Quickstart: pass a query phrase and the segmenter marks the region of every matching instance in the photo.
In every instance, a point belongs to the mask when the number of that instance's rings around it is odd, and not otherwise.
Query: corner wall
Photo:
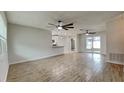
[[[110,62],[120,64],[124,64],[124,14],[120,14],[122,15],[117,16],[111,20],[107,23],[107,61]]]
[[[10,63],[11,64],[19,63],[27,61],[39,59],[53,56],[62,54],[64,53],[64,49],[63,47],[59,48],[52,48],[52,36],[51,31],[46,30],[42,29],[39,29],[25,26],[10,24],[8,24],[8,30],[9,28],[8,35],[8,55]]]

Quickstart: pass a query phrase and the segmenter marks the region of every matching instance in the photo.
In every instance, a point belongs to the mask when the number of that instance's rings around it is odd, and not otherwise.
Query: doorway
[[[99,36],[87,36],[86,39],[86,51],[89,52],[93,52],[100,53],[101,47],[101,37]]]
[[[72,37],[71,40],[71,51],[75,51],[75,41]]]

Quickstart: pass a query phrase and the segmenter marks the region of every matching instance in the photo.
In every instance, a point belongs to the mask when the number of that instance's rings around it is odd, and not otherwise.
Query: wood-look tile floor
[[[124,72],[123,70],[124,66],[105,62],[105,58],[104,56],[99,54],[85,53],[73,53],[71,54],[67,54],[59,56],[53,57],[47,59],[43,59],[31,62],[22,63],[11,65],[9,70],[8,77],[7,81],[18,82],[108,82],[115,81],[117,82],[124,81]]]

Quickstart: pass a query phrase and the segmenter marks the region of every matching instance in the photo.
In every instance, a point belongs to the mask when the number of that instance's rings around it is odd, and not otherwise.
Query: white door
[[[99,36],[87,36],[86,39],[86,51],[89,52],[100,52],[101,46],[101,37]]]

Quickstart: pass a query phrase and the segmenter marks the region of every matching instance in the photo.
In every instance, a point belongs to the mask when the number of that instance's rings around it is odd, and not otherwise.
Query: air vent
[[[109,60],[113,61],[124,62],[124,54],[111,53],[109,55]]]

